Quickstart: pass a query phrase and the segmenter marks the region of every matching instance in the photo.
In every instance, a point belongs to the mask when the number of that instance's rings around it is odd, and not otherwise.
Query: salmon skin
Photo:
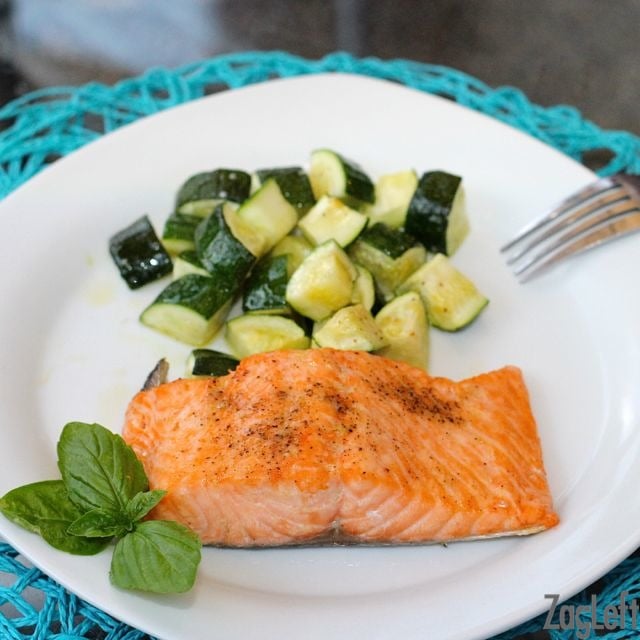
[[[123,435],[143,463],[152,487],[168,491],[150,517],[176,520],[192,528],[206,544],[236,547],[255,547],[321,543],[403,544],[437,542],[534,533],[558,524],[546,478],[538,434],[520,369],[510,366],[459,382],[429,375],[411,366],[362,352],[311,349],[270,352],[245,358],[234,372],[219,378],[180,379],[137,393],[127,411]]]

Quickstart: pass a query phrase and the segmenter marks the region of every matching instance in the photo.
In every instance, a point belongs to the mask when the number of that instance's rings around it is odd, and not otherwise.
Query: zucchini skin
[[[447,230],[452,203],[461,183],[461,178],[443,171],[425,172],[419,180],[418,186],[410,203],[405,222],[405,228],[406,232],[416,237],[430,252],[447,254]]]
[[[214,350],[203,348],[192,350],[189,359],[190,362],[188,374],[191,376],[201,376],[218,377],[226,375],[238,366],[239,360],[227,354]]]
[[[219,286],[211,277],[194,274],[189,274],[172,282],[159,294],[152,304],[167,304],[187,307],[204,318],[209,318],[228,302],[230,297],[229,291]]]
[[[109,250],[113,260],[119,270],[120,274],[130,289],[136,289],[161,278],[171,273],[173,268],[170,256],[158,238],[148,217],[145,215],[111,237],[109,241]]]
[[[374,185],[369,177],[356,165],[348,161],[344,161],[344,165],[346,176],[346,194],[358,201],[372,204],[375,200],[375,190]]]
[[[242,306],[243,312],[278,312],[285,313],[290,310],[286,300],[286,289],[289,277],[288,272],[289,255],[284,255],[278,256],[268,256],[259,261],[247,281],[244,292]]]
[[[222,326],[231,308],[234,295],[208,275],[189,274],[171,282],[140,315],[140,321],[148,327],[182,342],[198,347],[206,345],[212,339]]]
[[[255,256],[233,235],[225,220],[223,213],[223,204],[219,204],[209,217],[201,221],[196,229],[194,237],[196,252],[201,263],[216,281],[220,287],[225,288],[227,292],[235,292],[242,284],[256,260]]]
[[[284,167],[280,168],[271,168],[258,170],[256,173],[261,184],[270,178],[274,178],[286,200],[295,207],[299,215],[306,213],[316,202],[308,176],[301,167]]]
[[[194,248],[193,250],[186,250],[180,253],[178,257],[179,258],[191,264],[195,267],[204,268],[198,257],[197,253]]]
[[[242,170],[221,168],[213,171],[198,173],[187,179],[179,189],[176,199],[176,210],[186,203],[204,200],[227,200],[240,203],[249,196],[251,184],[251,176]]]
[[[163,245],[170,251],[177,249],[176,253],[186,250],[192,249],[194,245],[194,238],[195,230],[202,220],[202,218],[192,215],[174,212],[166,219],[162,236]]]
[[[397,259],[408,250],[417,244],[417,240],[413,236],[398,229],[393,229],[383,223],[377,223],[372,226],[364,230],[360,236],[359,240],[371,245],[393,259]]]

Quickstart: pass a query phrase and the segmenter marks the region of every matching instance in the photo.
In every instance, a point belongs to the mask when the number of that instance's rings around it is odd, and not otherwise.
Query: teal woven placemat
[[[534,104],[519,90],[511,87],[491,88],[471,76],[450,68],[402,60],[359,59],[343,53],[335,53],[315,62],[280,52],[247,52],[218,57],[173,70],[155,69],[111,87],[93,83],[78,87],[49,88],[31,93],[0,108],[0,198],[34,175],[48,163],[127,123],[217,90],[239,87],[273,78],[331,71],[341,71],[389,79],[423,91],[444,96],[522,129],[579,161],[583,161],[594,152],[607,160],[598,172],[606,174],[622,171],[640,174],[640,138],[628,132],[604,130],[583,118],[578,110],[567,106],[542,107]],[[0,640],[79,640],[84,637],[105,640],[141,640],[149,637],[121,623],[71,594],[20,557],[10,545],[0,543]],[[592,607],[592,589],[587,589],[568,602],[580,615],[581,626],[564,624],[565,620],[554,618],[557,628],[548,632],[554,640],[588,637],[581,631],[604,626],[606,607],[620,605],[620,593],[627,592],[627,602],[640,595],[640,559],[633,557],[626,560],[608,574],[597,586],[597,603]],[[526,637],[544,628],[544,614],[495,638],[504,640]],[[635,638],[639,633],[633,629],[631,616],[626,616],[624,624],[597,636],[618,640]]]

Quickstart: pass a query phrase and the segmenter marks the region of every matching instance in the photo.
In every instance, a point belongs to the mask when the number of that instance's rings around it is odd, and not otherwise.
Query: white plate
[[[109,552],[89,559],[62,554],[0,517],[0,533],[42,569],[77,594],[123,620],[165,640],[273,638],[479,638],[509,627],[545,609],[548,592],[569,596],[629,554],[639,542],[640,351],[639,238],[629,238],[576,260],[525,286],[518,285],[505,266],[497,248],[531,217],[594,177],[588,170],[520,132],[449,102],[386,82],[345,75],[326,75],[276,81],[207,98],[146,119],[106,137],[49,167],[0,204],[6,242],[3,248],[4,276],[0,282],[0,494],[23,483],[57,476],[55,444],[65,421],[97,421],[119,431],[125,406],[159,356],[169,355],[175,375],[180,375],[188,349],[139,326],[136,316],[162,285],[129,293],[107,256],[107,237],[146,211],[159,227],[171,208],[177,186],[191,173],[219,166],[254,168],[306,162],[312,148],[330,146],[361,162],[374,175],[410,167],[421,171],[440,167],[464,176],[473,231],[454,261],[492,301],[473,327],[459,334],[433,333],[432,372],[461,378],[510,363],[523,367],[538,421],[550,483],[562,523],[555,529],[532,537],[414,548],[331,548],[246,551],[206,549],[195,589],[184,597],[150,597],[118,591],[108,583]]]

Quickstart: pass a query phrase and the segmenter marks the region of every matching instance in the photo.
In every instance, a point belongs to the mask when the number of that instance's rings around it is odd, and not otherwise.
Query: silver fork
[[[640,230],[640,176],[617,174],[593,182],[560,203],[544,216],[528,225],[514,238],[501,248],[518,279],[524,282],[571,256]]]

